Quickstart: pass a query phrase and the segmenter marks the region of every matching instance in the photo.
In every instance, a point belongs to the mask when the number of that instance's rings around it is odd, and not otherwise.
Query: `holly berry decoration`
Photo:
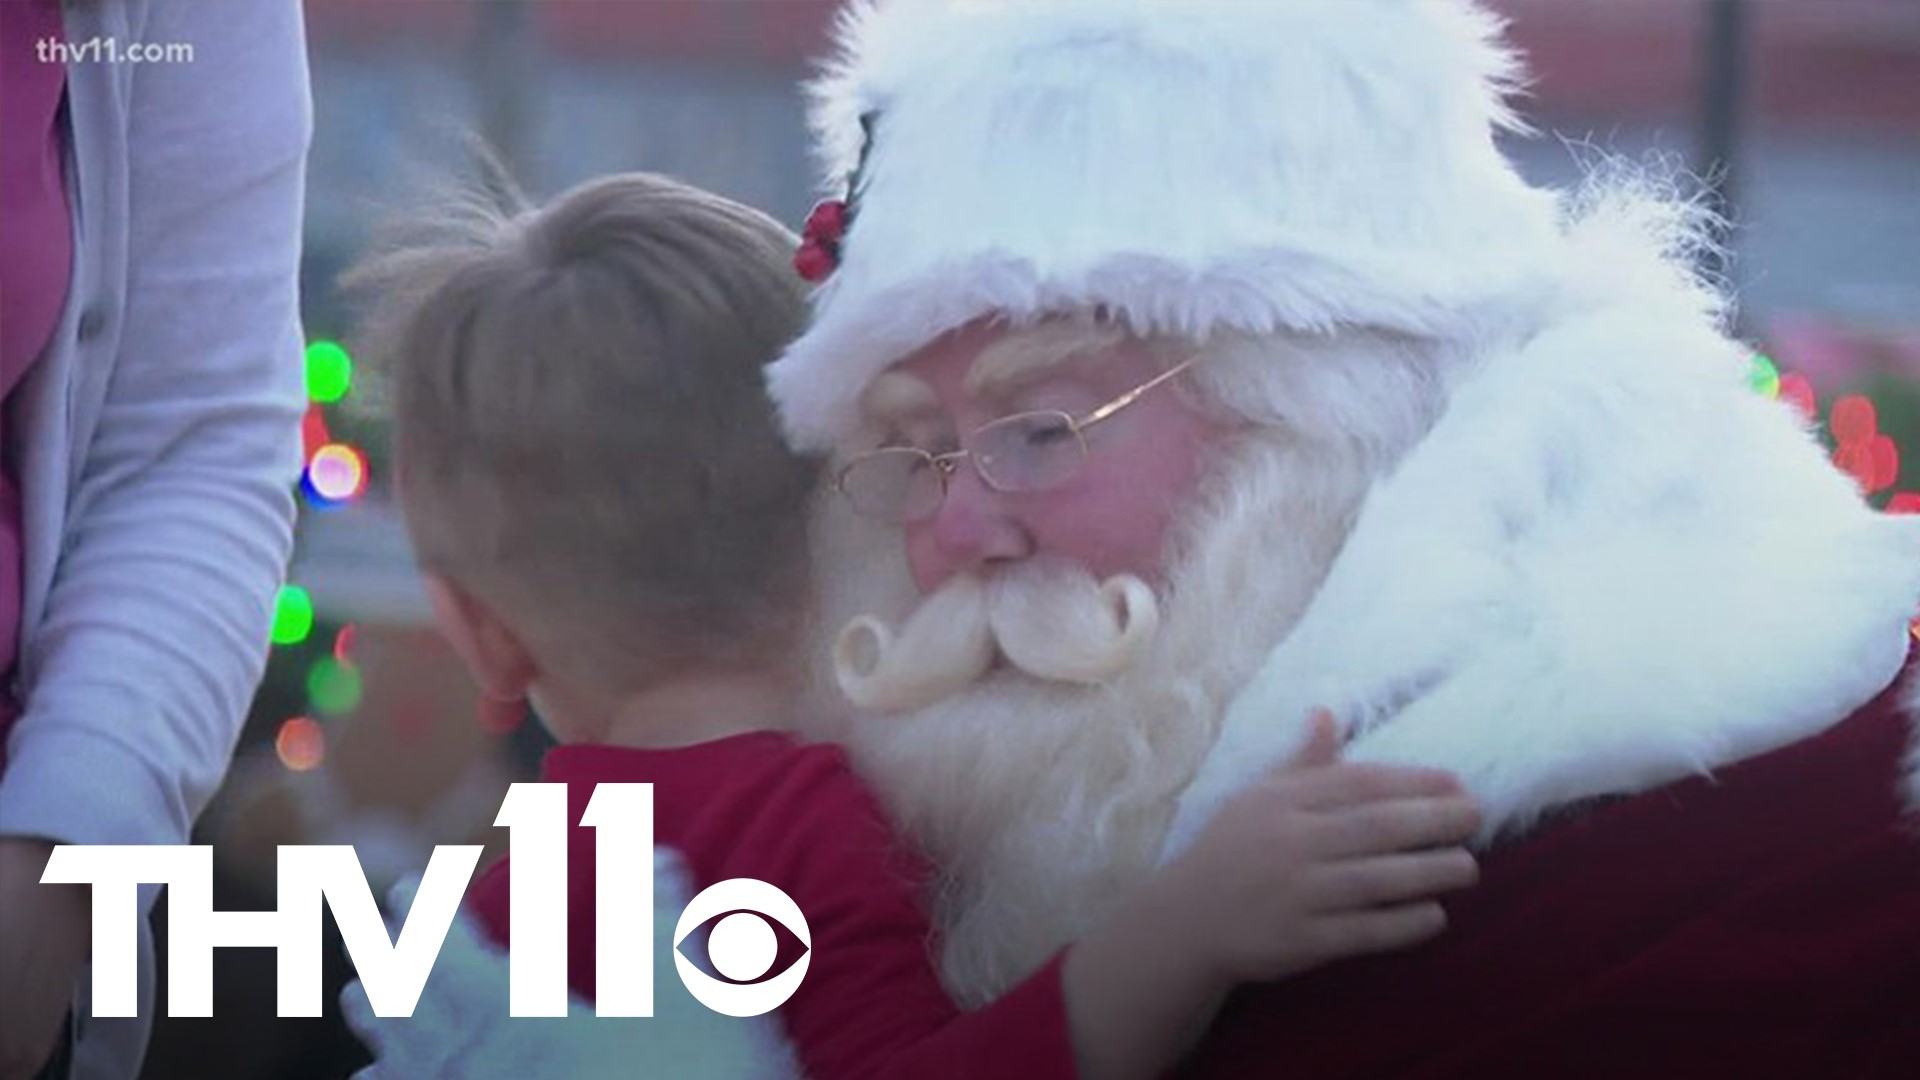
[[[843,200],[832,199],[819,202],[808,215],[803,230],[802,242],[794,257],[794,268],[804,280],[816,284],[826,279],[838,267],[841,244],[849,217],[847,205]]]

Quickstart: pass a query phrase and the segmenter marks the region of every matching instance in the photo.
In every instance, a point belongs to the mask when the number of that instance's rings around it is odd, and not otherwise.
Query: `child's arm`
[[[1080,1074],[1089,1080],[1158,1075],[1171,1066],[1203,1030],[1227,992],[1238,983],[1280,979],[1334,959],[1407,947],[1441,932],[1446,918],[1433,895],[1473,884],[1477,865],[1461,843],[1478,827],[1478,810],[1451,775],[1439,771],[1339,764],[1339,742],[1329,718],[1317,715],[1308,744],[1295,758],[1230,802],[1188,851],[1067,952],[1061,979]]]

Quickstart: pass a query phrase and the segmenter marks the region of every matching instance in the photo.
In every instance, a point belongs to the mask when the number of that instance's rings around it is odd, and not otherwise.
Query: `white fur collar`
[[[1516,347],[1495,350],[1459,384],[1445,416],[1391,477],[1377,486],[1314,604],[1229,710],[1220,739],[1179,807],[1166,850],[1180,851],[1225,797],[1292,750],[1308,708],[1332,707],[1349,729],[1351,758],[1451,768],[1485,804],[1487,839],[1525,829],[1547,811],[1596,796],[1642,791],[1804,739],[1834,724],[1888,685],[1906,656],[1906,624],[1920,603],[1920,518],[1877,515],[1831,466],[1795,412],[1747,388],[1748,355],[1697,318],[1642,305],[1590,305]]]

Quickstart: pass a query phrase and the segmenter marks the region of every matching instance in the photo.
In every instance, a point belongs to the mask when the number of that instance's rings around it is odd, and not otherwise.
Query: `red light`
[[[311,460],[316,452],[322,447],[332,441],[321,408],[317,405],[309,405],[303,419],[301,428],[304,459]]]
[[[1817,418],[1817,402],[1810,383],[1803,375],[1793,373],[1782,376],[1780,380],[1779,399],[1788,402],[1800,411],[1809,421]]]
[[[1832,461],[1838,469],[1852,478],[1864,493],[1873,491],[1874,467],[1873,454],[1866,442],[1850,442],[1842,445],[1833,453]]]
[[[1874,406],[1870,400],[1860,395],[1849,395],[1835,401],[1830,411],[1828,425],[1830,433],[1836,442],[1845,443],[1870,439],[1877,433],[1877,420]]]
[[[318,767],[325,759],[325,734],[320,725],[307,717],[296,717],[283,722],[276,735],[275,746],[277,755],[285,767],[296,772],[308,771]]]
[[[1889,435],[1875,435],[1867,444],[1871,463],[1871,491],[1881,491],[1894,485],[1899,475],[1899,455],[1897,446]]]

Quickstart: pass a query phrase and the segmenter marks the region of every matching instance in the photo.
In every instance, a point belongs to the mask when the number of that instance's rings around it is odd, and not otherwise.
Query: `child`
[[[683,851],[697,885],[750,876],[784,889],[810,922],[813,949],[804,981],[778,1014],[809,1076],[1025,1075],[1148,1076],[1168,1068],[1235,982],[1280,977],[1339,956],[1412,944],[1442,927],[1434,893],[1470,883],[1475,865],[1456,845],[1475,827],[1473,808],[1450,778],[1431,772],[1338,766],[1330,724],[1320,723],[1305,758],[1229,810],[1187,856],[1122,903],[1101,928],[985,1009],[962,1014],[939,986],[919,891],[926,868],[892,836],[879,808],[834,745],[803,745],[786,731],[803,684],[808,509],[822,466],[785,448],[761,385],[761,368],[802,325],[805,295],[789,264],[795,238],[759,213],[657,176],[624,175],[588,183],[535,212],[476,217],[464,239],[391,252],[358,273],[383,295],[368,347],[394,371],[402,501],[439,623],[490,699],[529,699],[562,745],[547,757],[542,780],[568,783],[575,823],[597,782],[654,782],[656,842]],[[593,831],[575,827],[570,849],[569,981],[581,996],[594,994]],[[476,880],[468,903],[496,939],[509,938],[505,863]],[[1411,824],[1382,832],[1361,827],[1392,800]],[[1338,831],[1354,838],[1331,847],[1318,841]]]

